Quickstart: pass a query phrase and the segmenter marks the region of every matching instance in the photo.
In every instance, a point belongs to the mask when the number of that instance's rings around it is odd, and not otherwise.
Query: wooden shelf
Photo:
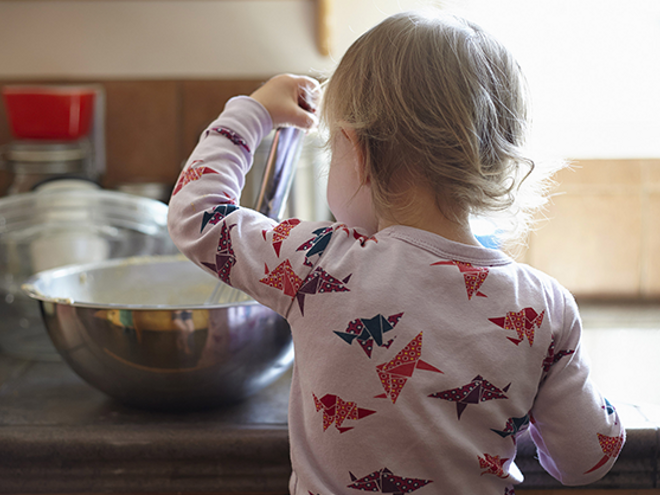
[[[330,17],[332,5],[332,0],[316,0],[317,16],[317,24],[316,29],[317,47],[322,56],[329,56],[331,52],[331,35],[332,35],[330,23]]]

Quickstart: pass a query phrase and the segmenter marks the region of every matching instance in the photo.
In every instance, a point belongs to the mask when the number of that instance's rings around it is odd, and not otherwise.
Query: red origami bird
[[[337,430],[341,433],[351,430],[354,427],[341,427],[345,420],[358,420],[376,413],[376,411],[357,407],[356,403],[349,401],[345,401],[336,395],[328,394],[319,399],[313,394],[317,412],[323,410],[323,428],[325,432],[334,421]]]
[[[297,298],[301,312],[304,316],[304,302],[305,296],[333,292],[345,292],[350,290],[345,285],[349,280],[352,275],[349,275],[341,281],[331,276],[320,267],[318,267],[303,281],[294,271],[288,259],[283,262],[274,270],[270,272],[266,264],[266,277],[259,280],[262,283],[283,291],[285,295]]]
[[[369,237],[366,235],[360,233],[356,230],[354,228],[353,233],[353,237],[360,242],[360,244],[364,247],[367,243],[369,241],[373,241],[374,243],[378,243],[378,239],[375,236]]]
[[[276,226],[273,230],[272,245],[278,258],[280,254],[281,246],[284,240],[288,238],[292,229],[296,226],[300,224],[300,220],[296,219],[290,219],[282,222]],[[264,239],[266,240],[267,230],[263,230],[262,233]]]
[[[512,342],[517,345],[527,336],[530,347],[533,345],[535,328],[540,328],[545,314],[544,310],[539,314],[532,308],[527,307],[518,312],[509,312],[503,317],[488,319],[506,330],[516,330],[518,338],[506,337]]]
[[[421,359],[422,341],[422,336],[423,332],[420,332],[413,340],[390,361],[376,367],[385,393],[375,397],[378,398],[389,398],[395,403],[408,379],[412,376],[415,369],[419,369],[441,373],[443,372]]]
[[[605,455],[595,466],[584,473],[587,474],[592,472],[606,464],[609,459],[617,457],[623,445],[624,438],[623,434],[617,437],[611,437],[597,433],[600,446]]]
[[[478,456],[480,467],[482,469],[486,469],[486,471],[482,472],[481,475],[487,474],[491,474],[503,479],[507,478],[508,474],[504,469],[504,463],[510,459],[506,458],[501,458],[498,456],[493,456],[484,452],[484,458]]]
[[[207,167],[200,167],[192,168],[192,165],[189,169],[182,173],[176,186],[173,191],[172,196],[176,195],[185,185],[193,181],[200,179],[202,175],[211,174],[218,174],[218,172],[211,168]]]
[[[469,263],[458,261],[445,261],[431,264],[431,266],[440,265],[454,265],[458,267],[460,272],[463,273],[468,297],[470,301],[475,294],[480,297],[488,297],[479,290],[485,281],[489,273],[489,269],[485,267],[476,267]]]
[[[258,281],[269,286],[283,291],[286,296],[294,297],[298,291],[302,283],[302,279],[296,275],[288,259],[278,265],[273,271],[269,271],[266,265],[266,276]]]

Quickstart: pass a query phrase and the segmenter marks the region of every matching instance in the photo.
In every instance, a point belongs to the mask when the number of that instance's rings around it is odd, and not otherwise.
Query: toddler
[[[346,53],[328,83],[319,112],[329,132],[331,159],[328,181],[328,203],[338,223],[286,220],[278,223],[237,203],[256,147],[272,128],[287,125],[309,128],[317,124],[314,95],[320,90],[312,78],[288,75],[274,77],[250,96],[233,98],[203,135],[182,173],[170,203],[169,231],[182,252],[203,268],[284,316],[290,323],[295,349],[289,416],[292,473],[289,493],[299,495],[330,495],[355,493],[509,495],[524,478],[515,464],[516,438],[528,428],[544,468],[565,485],[586,484],[602,477],[613,466],[626,436],[614,408],[601,396],[589,379],[589,366],[580,345],[581,324],[574,298],[552,278],[513,260],[501,251],[482,247],[470,230],[469,216],[511,209],[528,186],[532,162],[521,154],[526,122],[524,84],[519,68],[509,53],[479,27],[453,16],[404,13],[390,17],[360,37]]]

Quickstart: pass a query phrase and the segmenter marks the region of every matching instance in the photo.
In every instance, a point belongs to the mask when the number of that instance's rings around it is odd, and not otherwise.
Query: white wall
[[[51,77],[86,78],[140,78],[259,77],[285,71],[308,73],[327,71],[334,66],[334,58],[322,57],[316,47],[315,15],[316,2],[312,0],[226,0],[136,1],[132,0],[92,1],[0,1],[0,78]],[[332,21],[334,28],[334,53],[338,58],[357,36],[389,14],[420,3],[412,0],[335,0]]]
[[[660,157],[660,0],[462,0],[450,2],[490,31],[513,51],[526,73],[531,87],[534,105],[536,146],[547,153],[570,158],[645,158]]]
[[[338,58],[359,34],[391,13],[427,4],[438,4],[472,17],[501,39],[516,54],[527,74],[534,96],[535,144],[542,152],[572,158],[627,158],[660,156],[660,0],[649,0],[452,0],[334,0],[334,58]],[[316,74],[333,69],[336,60],[320,56],[315,45],[315,0],[114,0],[108,1],[16,0],[0,2],[0,78],[228,78],[261,77],[284,71]]]

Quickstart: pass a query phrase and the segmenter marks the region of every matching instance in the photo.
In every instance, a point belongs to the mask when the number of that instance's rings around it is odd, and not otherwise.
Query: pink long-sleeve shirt
[[[290,219],[278,223],[250,209],[237,206],[244,179],[252,163],[252,153],[273,127],[268,113],[257,101],[241,96],[229,101],[223,113],[205,132],[181,174],[170,203],[169,229],[178,248],[196,263],[285,317],[291,325],[295,354],[289,412],[292,475],[289,490],[296,495],[352,494],[362,491],[398,494],[510,494],[523,477],[515,464],[517,435],[529,428],[543,468],[566,485],[585,484],[601,478],[614,464],[626,436],[615,409],[604,399],[589,379],[589,365],[580,345],[581,324],[574,298],[551,277],[513,260],[500,251],[456,243],[431,233],[404,226],[391,226],[370,237],[338,223],[309,222]]]

